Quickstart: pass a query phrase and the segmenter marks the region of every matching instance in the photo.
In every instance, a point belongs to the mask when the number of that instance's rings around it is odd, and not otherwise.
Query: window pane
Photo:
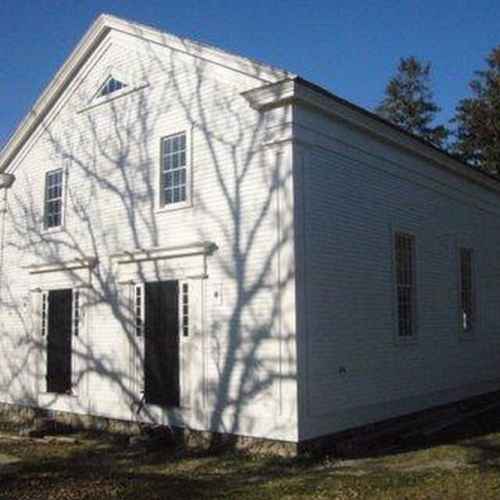
[[[461,325],[464,332],[471,331],[473,327],[474,315],[474,302],[473,279],[472,273],[473,269],[472,265],[473,253],[471,249],[461,248],[460,251],[460,299]]]
[[[165,176],[165,187],[171,187],[173,183],[173,178],[172,173],[166,173]]]
[[[110,94],[116,91],[126,87],[127,85],[122,82],[117,80],[113,78],[110,78],[107,83],[103,86],[101,92],[100,91],[100,96],[105,96]]]
[[[398,334],[402,337],[406,337],[414,335],[415,331],[415,267],[414,236],[402,233],[396,233],[395,238],[395,255],[397,304],[398,320]]]
[[[173,202],[173,194],[171,190],[166,190],[165,193],[165,203],[168,204]]]
[[[186,135],[183,133],[167,137],[162,140],[162,170],[163,172],[161,189],[163,190],[164,194],[162,202],[165,204],[175,203],[186,200],[186,181],[187,177],[186,166]]]
[[[46,175],[45,202],[45,210],[44,219],[46,228],[56,227],[62,224],[62,211],[63,207],[62,203],[63,185],[63,173],[61,169],[49,172]]]

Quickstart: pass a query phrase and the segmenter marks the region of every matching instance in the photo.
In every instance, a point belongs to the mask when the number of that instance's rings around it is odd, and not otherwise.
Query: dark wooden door
[[[71,335],[72,313],[72,290],[70,289],[49,291],[48,300],[48,325],[47,348],[47,392],[66,393],[71,390]]]
[[[180,364],[179,355],[179,323],[178,300],[178,282],[174,281],[146,283],[145,292],[145,397],[146,403],[167,406],[179,406],[179,368]]]

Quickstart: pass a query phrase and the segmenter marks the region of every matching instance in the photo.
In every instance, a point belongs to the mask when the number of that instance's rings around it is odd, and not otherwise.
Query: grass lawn
[[[500,499],[500,414],[491,414],[470,421],[427,442],[406,450],[351,460],[341,460],[330,457],[289,459],[245,456],[233,453],[214,455],[167,450],[146,451],[127,447],[122,438],[76,433],[77,443],[55,442],[17,438],[15,434],[4,430],[0,435],[0,499],[148,499],[195,499],[213,498],[238,499],[298,499],[302,498],[365,499]]]

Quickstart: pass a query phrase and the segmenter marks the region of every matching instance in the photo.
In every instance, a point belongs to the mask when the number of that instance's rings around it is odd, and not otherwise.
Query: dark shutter
[[[174,281],[147,283],[145,289],[145,399],[147,403],[165,406],[179,406],[179,321],[178,298],[178,282]]]
[[[47,363],[47,391],[57,393],[66,393],[71,391],[71,332],[72,310],[72,292],[70,288],[65,290],[54,290],[49,292],[48,301],[49,301],[48,312]]]

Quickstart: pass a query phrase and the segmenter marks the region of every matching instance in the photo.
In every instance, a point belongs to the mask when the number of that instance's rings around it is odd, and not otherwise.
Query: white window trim
[[[78,110],[78,113],[82,113],[109,102],[145,88],[149,86],[149,82],[143,79],[137,79],[132,74],[123,71],[111,65],[109,65],[102,71],[98,80],[98,86],[89,101],[82,108]],[[120,81],[126,85],[125,87],[121,89],[104,96],[99,96],[99,93],[110,76]]]
[[[81,335],[83,322],[82,311],[82,296],[81,289],[77,287],[72,289],[72,316],[71,333],[73,337],[80,337]],[[78,311],[78,316],[76,315]],[[76,330],[78,326],[78,331]]]
[[[476,338],[479,323],[478,296],[478,257],[477,250],[469,241],[458,240],[455,247],[456,255],[455,262],[456,260],[457,294],[456,302],[457,312],[457,320],[458,338],[461,340],[472,340]],[[461,303],[462,283],[460,254],[461,249],[472,250],[472,293],[473,321],[472,328],[467,331],[463,329],[463,321],[461,307]]]
[[[96,94],[96,95],[88,106],[79,111],[82,112],[104,104],[120,98],[137,91],[142,89],[148,86],[148,84],[144,84],[136,86],[129,85],[123,82],[126,86],[120,89],[106,95],[102,96]],[[114,75],[109,75],[108,78],[113,77],[118,80]],[[102,86],[98,89],[101,90]]]
[[[134,401],[137,405],[144,395],[145,387],[144,364],[145,340],[145,282],[129,280],[121,283],[126,287],[130,314],[130,328],[129,332],[130,338],[128,344],[128,360],[129,366],[128,370],[129,376],[129,389],[134,396]],[[140,307],[141,327],[139,335],[137,331],[137,315],[136,302],[138,289],[141,289],[141,300]],[[133,410],[137,410],[137,407]]]
[[[48,318],[49,310],[49,290],[43,290],[40,294],[40,316],[39,335],[43,338],[43,342],[46,343],[48,335],[48,326],[49,322]],[[45,318],[44,315],[44,311],[45,313]]]
[[[195,328],[194,311],[195,305],[193,301],[194,293],[194,285],[192,280],[186,279],[178,280],[178,311],[179,327],[178,332],[179,350],[180,392],[179,409],[189,409],[192,405],[192,388],[191,357],[192,359],[191,349],[193,345]],[[184,285],[187,285],[188,315],[187,313],[188,325],[188,335],[184,337],[184,325],[183,302],[184,295],[183,291]]]
[[[418,242],[417,235],[414,230],[406,227],[396,226],[391,226],[390,235],[392,272],[391,274],[393,301],[393,338],[396,345],[413,345],[418,343],[419,339],[419,290],[418,286],[419,282],[418,271],[419,273],[418,258]],[[395,238],[398,233],[406,234],[412,237],[414,241],[414,300],[415,298],[413,323],[414,323],[413,335],[409,336],[399,336],[399,329],[398,302],[397,273],[395,243]]]
[[[55,168],[47,169],[44,174],[43,190],[41,232],[44,233],[51,233],[64,231],[65,227],[66,217],[67,193],[68,171],[67,167],[57,167]],[[62,184],[62,191],[61,198],[62,202],[61,213],[61,225],[50,227],[46,227],[46,200],[47,178],[48,174],[57,171],[61,170],[63,175]]]
[[[134,317],[133,326],[133,336],[137,338],[144,338],[145,334],[145,283],[141,282],[142,283],[133,283],[133,319]],[[140,289],[140,304],[137,303],[137,293]],[[140,326],[138,326],[137,320],[140,319]],[[139,305],[139,316],[137,313],[138,307]]]
[[[184,127],[180,126],[174,130],[170,130],[166,131],[157,137],[157,152],[155,182],[156,186],[155,193],[155,211],[159,213],[173,211],[192,207],[193,177],[193,140],[192,127],[188,126]],[[186,201],[163,205],[162,204],[162,142],[164,138],[183,133],[186,135]]]
[[[186,341],[190,338],[192,331],[191,318],[190,289],[190,285],[189,280],[180,280],[178,283],[179,288],[178,295],[178,304],[179,312],[178,310],[179,326],[179,342]],[[187,315],[184,314],[184,298],[186,298]],[[187,287],[186,293],[184,293],[184,287]],[[187,329],[187,335],[185,335],[185,326]],[[185,319],[187,319],[187,324],[185,324]]]

